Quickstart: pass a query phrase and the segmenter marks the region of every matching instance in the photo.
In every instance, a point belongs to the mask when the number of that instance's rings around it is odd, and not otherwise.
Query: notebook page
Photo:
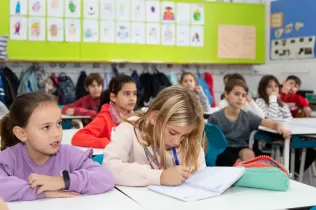
[[[185,183],[179,186],[149,186],[149,189],[155,192],[165,195],[184,201],[195,201],[213,197],[218,196],[221,194],[205,190],[200,188],[195,188]]]
[[[246,170],[242,167],[207,167],[203,169],[202,169],[187,179],[186,183],[190,184],[190,185],[219,193],[222,193],[230,187],[244,174],[244,170]]]

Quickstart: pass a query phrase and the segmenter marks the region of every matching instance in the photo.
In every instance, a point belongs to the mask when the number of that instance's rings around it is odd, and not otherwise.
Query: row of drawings
[[[204,27],[197,25],[184,25],[136,22],[122,21],[117,22],[111,21],[102,21],[87,19],[82,21],[82,31],[81,28],[81,20],[77,19],[72,19],[50,18],[46,19],[41,17],[35,17],[29,18],[13,16],[11,19],[11,27],[10,36],[11,40],[49,41],[64,42],[92,42],[115,43],[122,43],[164,45],[193,46],[204,46]]]
[[[10,0],[10,12],[11,16],[24,16],[49,17],[58,17],[92,19],[127,21],[160,22],[167,23],[190,24],[204,25],[204,5],[202,4],[176,3],[171,1],[137,0]],[[81,6],[83,6],[83,14],[81,14]]]

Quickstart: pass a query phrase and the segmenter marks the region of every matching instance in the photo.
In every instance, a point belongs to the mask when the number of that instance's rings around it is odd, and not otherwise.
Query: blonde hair
[[[154,157],[157,157],[158,146],[160,150],[160,164],[159,168],[166,169],[166,156],[164,138],[164,131],[168,123],[180,126],[196,125],[195,129],[191,132],[187,138],[182,140],[180,144],[181,152],[181,156],[180,163],[190,168],[194,173],[198,168],[198,158],[201,147],[202,134],[204,129],[204,125],[203,110],[199,101],[195,93],[180,86],[171,86],[160,92],[156,98],[148,108],[147,112],[140,112],[136,115],[140,117],[137,121],[131,122],[134,126],[134,131],[140,144],[146,147],[151,146],[153,149]],[[154,126],[150,122],[150,115],[153,111],[157,113],[157,117]],[[137,135],[136,129],[138,129],[141,136],[142,141],[140,141]]]

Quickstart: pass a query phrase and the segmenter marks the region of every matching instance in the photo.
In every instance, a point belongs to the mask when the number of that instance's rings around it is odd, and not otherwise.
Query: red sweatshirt
[[[104,104],[106,105],[103,105],[101,110],[93,120],[92,122],[87,125],[87,126],[80,130],[73,136],[72,140],[72,144],[76,146],[88,147],[97,148],[105,148],[108,143],[110,142],[112,129],[113,128],[117,127],[117,125],[112,119],[109,110],[109,104]]]
[[[96,116],[98,107],[100,103],[100,98],[93,98],[89,95],[83,97],[71,104],[66,104],[68,105],[63,106],[62,110],[62,114],[66,114],[67,109],[72,108],[74,108],[74,115],[89,116],[93,118]]]
[[[288,95],[284,93],[281,93],[281,100],[286,103],[295,103],[295,105],[294,107],[290,107],[290,111],[291,111],[293,117],[295,117],[299,109],[301,109],[309,106],[309,103],[307,99],[298,94],[294,94]]]

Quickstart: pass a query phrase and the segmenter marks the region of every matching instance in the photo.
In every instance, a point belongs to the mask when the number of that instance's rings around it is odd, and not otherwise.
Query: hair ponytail
[[[18,138],[13,134],[13,126],[14,128],[12,121],[11,121],[9,113],[8,113],[1,119],[0,124],[0,132],[1,138],[0,151],[2,151],[9,147],[13,146],[20,142]]]
[[[107,89],[106,90],[102,92],[100,99],[100,104],[98,110],[99,113],[100,111],[101,110],[103,105],[106,104],[110,103],[110,91],[111,90]]]

